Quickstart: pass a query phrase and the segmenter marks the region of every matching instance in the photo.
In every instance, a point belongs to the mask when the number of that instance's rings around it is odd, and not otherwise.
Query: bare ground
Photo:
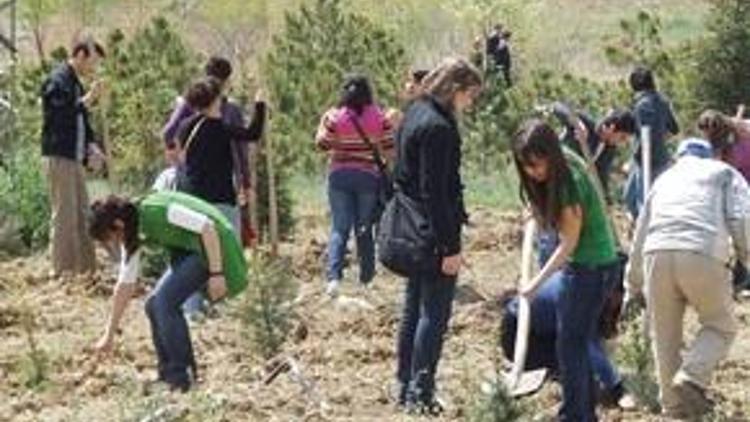
[[[389,275],[379,275],[373,289],[365,293],[355,286],[350,272],[341,297],[336,302],[323,297],[322,258],[326,236],[325,215],[312,210],[301,215],[298,227],[306,228],[293,243],[284,245],[283,253],[291,257],[298,286],[297,327],[285,346],[284,357],[291,357],[292,368],[265,385],[272,364],[253,353],[240,317],[242,298],[219,307],[217,316],[191,326],[202,382],[188,394],[171,393],[147,383],[155,377],[155,361],[147,322],[142,310],[144,291],[128,312],[115,355],[109,362],[97,363],[86,350],[98,337],[108,311],[108,298],[113,279],[109,273],[68,280],[47,278],[48,265],[43,256],[0,263],[0,421],[184,421],[287,421],[291,420],[376,421],[420,420],[397,412],[389,397],[395,362],[395,335],[398,324],[402,282]],[[480,385],[493,371],[493,356],[497,356],[496,340],[499,317],[493,299],[504,288],[514,286],[518,273],[520,216],[479,209],[472,214],[476,225],[467,232],[467,255],[472,267],[462,277],[439,373],[440,395],[447,401],[449,410],[440,420],[468,420],[482,396]],[[723,363],[714,380],[714,394],[721,410],[707,420],[750,421],[750,338],[750,307],[746,302],[736,307],[741,329],[729,358]],[[557,386],[549,382],[539,394],[521,401],[527,413],[520,420],[548,421],[554,414],[558,398]],[[614,410],[602,410],[603,421],[641,421],[660,420],[653,414],[642,411],[624,413]],[[34,380],[35,368],[42,366],[44,375]]]

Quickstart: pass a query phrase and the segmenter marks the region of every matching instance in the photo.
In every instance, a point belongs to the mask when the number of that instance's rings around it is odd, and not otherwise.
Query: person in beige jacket
[[[748,254],[750,190],[742,175],[730,166],[713,158],[711,145],[704,140],[688,139],[679,144],[677,162],[656,180],[637,223],[626,280],[627,298],[639,297],[645,282],[645,295],[663,414],[679,419],[695,417],[709,412],[713,404],[706,393],[713,372],[719,361],[725,357],[736,333],[736,324],[732,312],[732,288],[727,264],[732,246],[737,259],[747,263]],[[694,308],[699,317],[700,328],[692,345],[681,355],[683,340],[683,317],[687,306]]]

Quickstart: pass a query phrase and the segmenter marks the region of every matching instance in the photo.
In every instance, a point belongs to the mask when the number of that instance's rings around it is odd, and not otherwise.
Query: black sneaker
[[[441,415],[445,412],[445,407],[442,401],[436,398],[433,398],[429,400],[413,402],[407,402],[405,408],[407,413],[416,415],[432,417],[437,417]]]

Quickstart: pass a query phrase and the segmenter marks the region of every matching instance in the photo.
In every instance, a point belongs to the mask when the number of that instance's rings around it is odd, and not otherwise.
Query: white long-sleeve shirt
[[[659,251],[691,251],[712,257],[722,262],[728,262],[732,246],[737,258],[746,263],[748,259],[748,242],[750,238],[750,190],[743,176],[732,167],[718,160],[684,156],[658,178],[649,194],[638,220],[630,254],[630,264],[627,277],[627,289],[632,292],[639,292],[643,284],[643,255]]]

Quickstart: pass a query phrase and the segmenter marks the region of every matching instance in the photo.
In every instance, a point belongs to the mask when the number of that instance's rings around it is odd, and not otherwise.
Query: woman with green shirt
[[[171,252],[171,264],[146,300],[146,312],[151,323],[153,342],[157,353],[159,380],[168,383],[172,389],[187,391],[196,375],[196,367],[188,327],[180,305],[196,291],[206,290],[209,298],[215,301],[227,296],[233,296],[243,291],[247,284],[247,266],[242,249],[231,224],[218,209],[204,201],[180,192],[164,191],[151,194],[137,202],[113,196],[93,204],[91,208],[90,234],[94,239],[111,247],[120,247],[122,259],[117,282],[113,294],[112,311],[104,333],[96,346],[97,351],[105,353],[110,352],[124,312],[133,295],[140,268],[140,251],[143,244],[166,248]]]
[[[583,161],[573,153],[563,150],[553,129],[541,120],[534,119],[526,123],[516,135],[513,144],[513,154],[521,182],[522,199],[529,205],[535,223],[543,229],[557,231],[560,242],[539,273],[519,292],[530,300],[538,289],[556,270],[563,269],[563,279],[557,310],[557,339],[556,346],[563,392],[563,399],[558,418],[563,421],[587,422],[596,420],[592,373],[586,346],[596,333],[596,325],[605,298],[606,286],[611,285],[611,278],[617,277],[618,263],[614,234],[608,221],[605,208]]]

